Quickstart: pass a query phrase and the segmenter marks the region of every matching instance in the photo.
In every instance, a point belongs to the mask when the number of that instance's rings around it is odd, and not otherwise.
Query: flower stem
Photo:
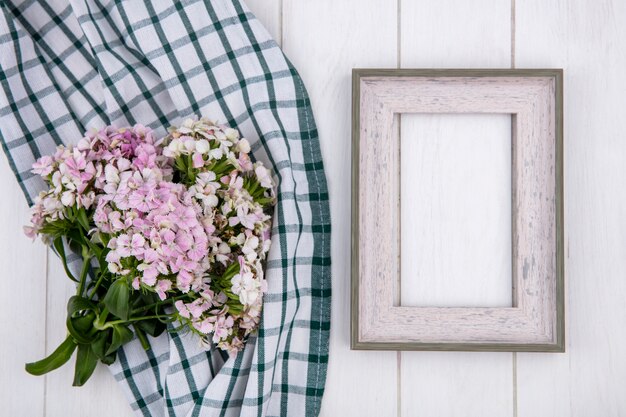
[[[163,317],[163,315],[154,315],[150,316],[146,316],[130,318],[126,320],[118,320],[107,322],[102,326],[102,330],[113,326],[117,324],[122,324],[140,321],[152,319],[159,319]]]
[[[189,297],[189,294],[184,294],[179,296],[171,298],[148,305],[137,308],[133,310],[132,309],[132,313],[137,313],[146,311],[158,306],[166,304],[171,304],[175,302],[176,301]]]
[[[100,274],[94,286],[89,293],[88,298],[88,299],[92,299],[101,283],[105,275],[104,269]]]
[[[146,351],[150,349],[150,344],[147,338],[145,333],[139,327],[135,326],[133,326],[135,330],[135,334],[136,334],[142,346]]]
[[[83,263],[80,275],[78,288],[77,289],[77,295],[82,296],[83,291],[85,284],[87,275],[89,270],[90,262],[91,257],[87,248],[83,247]]]

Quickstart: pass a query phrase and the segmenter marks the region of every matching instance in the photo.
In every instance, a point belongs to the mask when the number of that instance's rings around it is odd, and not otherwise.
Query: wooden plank
[[[516,26],[517,35],[516,58],[519,66],[549,66],[565,68],[565,191],[567,312],[567,345],[565,355],[518,355],[518,416],[623,416],[626,404],[623,388],[626,384],[626,357],[620,353],[626,341],[626,305],[623,301],[626,296],[626,269],[624,216],[626,212],[626,195],[622,181],[626,156],[626,143],[623,139],[623,95],[626,85],[622,70],[626,64],[626,56],[618,45],[626,35],[626,3],[605,0],[593,2],[579,0],[547,2],[536,0],[517,1]]]
[[[445,0],[437,2],[405,0],[401,2],[400,65],[404,68],[473,68],[510,67],[510,3],[496,0],[483,0],[468,2]],[[401,412],[403,416],[419,415],[440,417],[466,415],[479,415],[485,417],[504,417],[513,415],[513,394],[512,353],[426,352],[402,352],[401,357]],[[497,159],[498,148],[487,149],[486,142],[476,143],[478,151]],[[411,130],[418,127],[409,120],[402,120],[402,135],[414,135]],[[503,233],[495,221],[484,233],[489,234]],[[509,131],[503,126],[498,126],[498,135],[503,136]],[[469,255],[476,249],[472,246],[467,246]],[[403,242],[403,251],[412,249]],[[460,125],[456,136],[464,133]],[[502,166],[502,175],[510,175],[506,170]],[[453,134],[448,127],[445,134]],[[426,240],[430,236],[420,236]],[[431,239],[430,245],[437,243]]]
[[[427,0],[401,0],[401,8],[400,63],[402,68],[509,68],[511,52],[510,38],[510,5],[509,1],[493,0],[461,1],[457,0],[442,0],[434,2]]]
[[[72,387],[75,359],[75,355],[68,363],[59,369],[47,375],[46,380],[46,416],[80,417],[87,416],[100,417],[111,416],[130,417],[134,415],[123,393],[114,378],[105,365],[99,363],[93,375],[83,387]],[[75,294],[75,286],[66,276],[60,261],[50,249],[48,267],[48,292],[47,331],[48,338],[47,349],[48,353],[52,352],[63,340],[67,333],[65,325],[67,311],[66,306],[68,298]]]
[[[3,154],[0,158],[0,188],[3,194],[0,203],[0,262],[4,287],[0,294],[0,365],[3,374],[0,380],[0,402],[2,406],[2,414],[14,416],[42,416],[44,407],[44,377],[38,377],[27,374],[24,369],[25,363],[42,359],[45,354],[46,271],[46,247],[40,242],[33,242],[22,233],[22,226],[27,224],[30,216],[27,203]]]
[[[349,338],[350,330],[350,188],[351,179],[350,160],[351,150],[350,125],[351,69],[355,67],[395,67],[397,62],[397,12],[395,3],[384,0],[284,0],[283,28],[285,52],[300,72],[309,91],[319,131],[330,195],[331,212],[333,217],[332,254],[333,297],[329,368],[321,416],[395,416],[397,411],[396,368],[396,353],[351,351]]]
[[[282,12],[282,0],[246,0],[246,4],[252,12],[265,27],[271,35],[274,40],[280,45],[282,41],[282,32],[281,28]]]

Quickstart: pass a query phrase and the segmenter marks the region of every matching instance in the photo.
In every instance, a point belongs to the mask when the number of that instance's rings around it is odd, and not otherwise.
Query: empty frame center
[[[401,114],[400,145],[400,230],[400,305],[415,307],[512,307],[511,196],[511,114]]]

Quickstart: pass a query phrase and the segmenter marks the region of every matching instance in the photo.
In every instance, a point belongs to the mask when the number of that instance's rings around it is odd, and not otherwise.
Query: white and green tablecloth
[[[237,0],[71,0],[0,0],[0,137],[3,149],[29,203],[44,186],[40,179],[29,172],[32,162],[41,155],[52,153],[57,145],[77,142],[85,130],[110,124],[122,126],[140,123],[154,128],[161,136],[169,124],[178,124],[186,117],[203,115],[238,128],[253,144],[253,156],[274,169],[279,186],[266,279],[269,283],[260,330],[239,355],[229,358],[217,351],[203,351],[193,337],[169,333],[151,340],[152,350],[144,351],[136,340],[119,351],[117,362],[110,367],[139,416],[318,416],[326,377],[330,320],[330,218],[327,189],[316,128],[307,94],[300,77],[272,39],[243,3]]]

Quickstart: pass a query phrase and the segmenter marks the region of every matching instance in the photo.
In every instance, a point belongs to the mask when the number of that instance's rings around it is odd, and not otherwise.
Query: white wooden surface
[[[511,209],[511,116],[503,114],[476,115],[472,114],[406,114],[402,116],[401,153],[401,240],[403,244],[401,260],[401,288],[401,305],[424,307],[512,307]]]
[[[626,2],[606,0],[515,0],[514,17],[511,2],[504,0],[249,0],[250,6],[256,11],[302,74],[309,91],[318,123],[329,184],[333,219],[333,315],[330,364],[321,416],[528,417],[567,417],[626,416],[626,354],[626,207],[626,142],[623,131],[626,53]],[[567,354],[391,352],[354,352],[349,350],[350,98],[350,67],[510,67],[513,51],[517,67],[565,67],[565,158]],[[119,416],[132,415],[113,380],[103,368],[85,388],[73,389],[69,372],[61,371],[42,379],[23,373],[23,362],[41,357],[59,341],[66,284],[55,259],[39,243],[31,244],[21,233],[21,225],[27,221],[26,205],[4,158],[0,157],[0,258],[5,286],[0,294],[0,414],[10,416],[86,416]],[[11,296],[17,284],[21,297]]]

